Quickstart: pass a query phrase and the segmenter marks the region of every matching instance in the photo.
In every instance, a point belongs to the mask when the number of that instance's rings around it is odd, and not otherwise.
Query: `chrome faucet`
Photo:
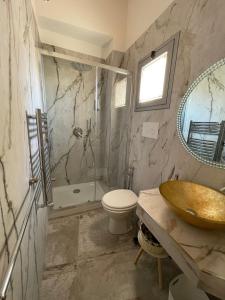
[[[82,138],[83,134],[83,130],[79,127],[75,127],[73,130],[73,135],[78,138]]]

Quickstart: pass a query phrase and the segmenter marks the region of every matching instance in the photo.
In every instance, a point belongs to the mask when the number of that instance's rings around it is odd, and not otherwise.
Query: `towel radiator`
[[[36,180],[40,179],[42,184],[43,198],[44,206],[51,205],[52,201],[52,184],[50,170],[49,148],[48,139],[48,134],[47,117],[46,113],[42,113],[40,109],[37,109],[35,115],[26,115],[27,120],[27,124],[29,147],[31,167],[31,171],[32,177],[30,181],[31,184],[35,182]]]
[[[36,112],[37,128],[38,140],[38,144],[40,161],[41,181],[42,181],[43,195],[44,205],[47,206],[51,206],[52,204],[52,184],[50,168],[49,150],[48,133],[47,118],[47,114],[45,113],[41,113],[41,109],[37,109]]]
[[[187,145],[197,154],[205,159],[215,161],[221,161],[222,154],[224,145],[225,135],[225,120],[220,123],[216,122],[196,122],[190,121],[189,133],[188,134]]]

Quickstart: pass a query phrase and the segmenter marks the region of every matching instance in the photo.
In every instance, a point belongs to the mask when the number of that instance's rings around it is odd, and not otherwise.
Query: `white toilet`
[[[102,199],[102,205],[105,210],[109,216],[109,229],[110,233],[115,234],[124,234],[128,232],[132,229],[132,214],[136,207],[137,201],[137,196],[133,191],[124,189],[117,190],[111,191],[105,194]]]

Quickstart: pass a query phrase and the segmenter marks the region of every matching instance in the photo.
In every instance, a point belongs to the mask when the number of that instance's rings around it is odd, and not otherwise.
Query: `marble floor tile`
[[[157,264],[155,259],[146,254],[143,254],[137,266],[134,265],[134,260],[139,248],[133,244],[133,238],[135,235],[135,230],[125,235],[118,236],[112,235],[108,232],[108,218],[106,213],[101,209],[86,212],[78,216],[71,216],[49,220],[48,239],[48,248],[46,258],[46,266],[50,266],[45,269],[43,280],[40,300],[50,300],[54,299],[67,300],[147,300],[168,300],[168,287],[170,280],[180,272],[172,260],[168,259],[163,260],[164,288],[161,292],[158,286],[157,269]]]
[[[173,261],[169,259],[165,259],[163,262],[165,289],[160,290],[158,286],[157,275],[157,268],[156,259],[144,254],[141,258],[137,266],[134,265],[134,259],[138,249],[134,249],[97,257],[78,262],[76,299],[83,300],[91,299],[92,300],[129,300],[133,299],[138,300],[168,300],[168,285],[171,279],[175,277],[180,272],[174,265]]]
[[[108,230],[108,216],[102,208],[97,210],[91,211],[85,214],[80,216],[79,231],[79,239],[78,254],[80,258],[82,257],[86,258],[89,257],[98,256],[106,254],[118,252],[123,250],[124,251],[128,249],[134,248],[133,237],[136,236],[136,232],[135,225],[133,230],[127,234],[123,235],[112,235]]]
[[[71,217],[59,218],[49,221],[48,228],[47,244],[45,264],[45,269],[55,268],[58,266],[70,264],[74,263],[77,256],[78,246],[78,241],[79,219],[77,216],[69,216]]]
[[[42,287],[40,296],[40,300],[54,300],[58,299],[63,300],[76,300],[75,291],[76,293],[77,287],[77,283],[76,285],[77,277],[77,273],[75,267],[71,264],[70,266],[53,272],[47,276],[45,274],[46,278],[42,281]]]

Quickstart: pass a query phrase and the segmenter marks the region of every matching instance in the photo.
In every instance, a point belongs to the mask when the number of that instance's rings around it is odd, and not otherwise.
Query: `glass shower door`
[[[54,209],[67,207],[81,205],[101,199],[104,193],[111,189],[124,186],[124,180],[127,150],[128,130],[129,103],[127,95],[127,78],[112,71],[89,65],[67,61],[53,57],[44,57],[44,65],[46,84],[47,111],[50,148],[51,176],[55,178],[53,192]]]
[[[55,178],[53,192],[54,208],[66,207],[71,206],[78,205],[95,200],[96,156],[98,149],[98,143],[95,132],[96,126],[95,118],[96,78],[96,72],[95,67],[87,65],[50,57],[44,57],[44,66],[46,82],[47,115],[48,119],[50,146],[51,176]]]
[[[129,130],[130,106],[130,96],[131,78],[112,71],[104,70],[103,73],[105,93],[103,95],[101,107],[101,128],[102,132],[101,139],[101,143],[103,166],[102,165],[103,173],[102,181],[108,190],[122,188],[126,188],[126,178],[128,163]]]

